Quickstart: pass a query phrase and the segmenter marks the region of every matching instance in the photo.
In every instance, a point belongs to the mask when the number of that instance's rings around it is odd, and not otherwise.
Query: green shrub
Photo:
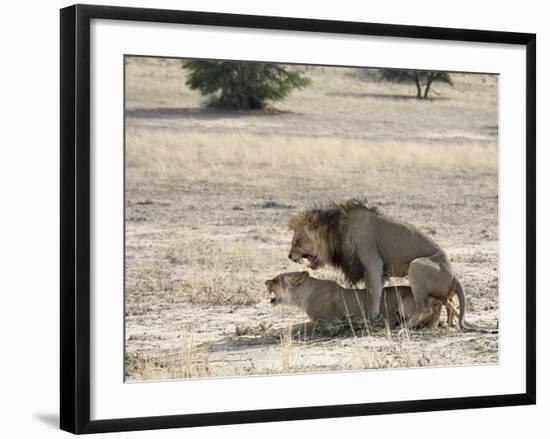
[[[286,67],[275,64],[226,61],[209,61],[195,60],[184,62],[182,67],[190,71],[186,83],[191,89],[200,91],[203,96],[211,95],[210,106],[226,108],[250,110],[266,108],[267,101],[280,100],[288,96],[294,89],[305,87],[310,83],[310,79],[303,76],[302,72],[295,70],[290,70]]]

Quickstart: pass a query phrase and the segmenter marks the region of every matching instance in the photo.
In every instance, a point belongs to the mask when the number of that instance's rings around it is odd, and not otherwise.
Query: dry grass
[[[420,169],[453,167],[459,162],[462,166],[492,169],[496,172],[497,164],[496,145],[479,144],[473,143],[466,148],[462,145],[441,143],[435,145],[416,143],[405,143],[392,141],[372,142],[355,139],[305,137],[294,137],[275,135],[261,137],[244,133],[228,134],[192,133],[176,130],[158,130],[138,127],[127,130],[126,149],[128,158],[126,163],[129,180],[136,181],[148,178],[161,179],[182,177],[191,182],[218,181],[233,182],[237,179],[248,178],[258,179],[261,185],[261,177],[267,174],[282,176],[298,171],[317,176],[329,175],[335,172],[353,172],[375,169],[379,167],[391,167],[400,172],[412,167]]]
[[[313,84],[275,105],[282,112],[234,113],[202,109],[200,95],[185,88],[185,74],[178,60],[127,59],[126,104],[126,373],[129,380],[164,379],[379,368],[488,363],[498,361],[498,335],[462,333],[444,327],[431,331],[397,331],[384,326],[373,327],[364,318],[322,328],[312,337],[289,337],[288,328],[305,323],[306,316],[297,310],[270,306],[263,281],[281,272],[302,269],[287,259],[290,238],[286,223],[291,210],[317,202],[366,195],[386,212],[418,225],[447,249],[467,294],[467,318],[474,323],[494,327],[498,321],[498,255],[497,78],[483,75],[455,75],[455,87],[436,85],[434,99],[426,102],[407,98],[414,93],[410,86],[381,83],[361,69],[306,68]],[[314,276],[344,282],[340,272],[322,268]]]

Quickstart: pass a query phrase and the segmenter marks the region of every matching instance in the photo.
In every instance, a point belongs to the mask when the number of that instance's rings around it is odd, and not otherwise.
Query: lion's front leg
[[[365,282],[368,292],[367,300],[368,314],[369,319],[373,319],[379,316],[380,312],[382,292],[384,284],[383,261],[379,256],[375,258],[370,258],[370,264],[366,268],[366,278]]]
[[[380,313],[381,298],[383,287],[382,275],[377,275],[374,273],[369,273],[367,279],[368,297],[368,301],[367,305],[368,309],[368,317],[371,319],[378,317]]]

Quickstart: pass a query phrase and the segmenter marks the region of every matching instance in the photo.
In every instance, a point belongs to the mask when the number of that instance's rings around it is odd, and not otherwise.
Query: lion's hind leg
[[[455,316],[458,317],[458,313],[454,307],[453,301],[453,297],[450,297],[445,303],[446,310],[447,316],[447,326],[450,327],[454,327],[455,325]]]
[[[449,300],[446,305],[447,309],[447,318],[450,323],[449,325],[453,327],[455,326],[455,317],[458,321],[459,317],[459,311],[455,308],[453,303],[452,300]]]
[[[443,305],[442,301],[438,299],[430,297],[429,300],[429,305],[432,314],[430,319],[425,323],[428,328],[433,329],[437,328],[439,324],[440,320],[441,313]]]
[[[412,261],[409,267],[408,273],[411,289],[413,293],[416,305],[416,309],[414,315],[408,320],[408,326],[417,326],[420,322],[429,321],[433,317],[430,305],[430,294],[436,294],[442,291],[448,291],[452,281],[453,276],[446,258],[443,254],[438,253],[429,257],[418,258]]]

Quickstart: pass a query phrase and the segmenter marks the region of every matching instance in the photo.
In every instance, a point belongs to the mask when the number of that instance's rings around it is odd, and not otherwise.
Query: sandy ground
[[[416,224],[445,248],[467,293],[467,321],[490,329],[498,326],[498,242],[497,77],[478,75],[454,75],[455,86],[436,85],[433,101],[414,100],[414,86],[380,83],[374,75],[355,69],[307,68],[313,84],[275,105],[279,112],[223,112],[201,108],[201,95],[184,87],[185,73],[177,60],[128,59],[127,64],[126,101],[126,379],[137,380],[381,368],[479,364],[498,362],[498,334],[441,327],[435,330],[388,331],[383,328],[330,328],[309,339],[289,337],[287,327],[307,321],[307,315],[296,309],[271,306],[263,282],[281,272],[303,269],[287,259],[291,236],[285,225],[291,212],[317,202],[365,195],[385,213]],[[310,274],[343,282],[339,273],[328,268]]]

